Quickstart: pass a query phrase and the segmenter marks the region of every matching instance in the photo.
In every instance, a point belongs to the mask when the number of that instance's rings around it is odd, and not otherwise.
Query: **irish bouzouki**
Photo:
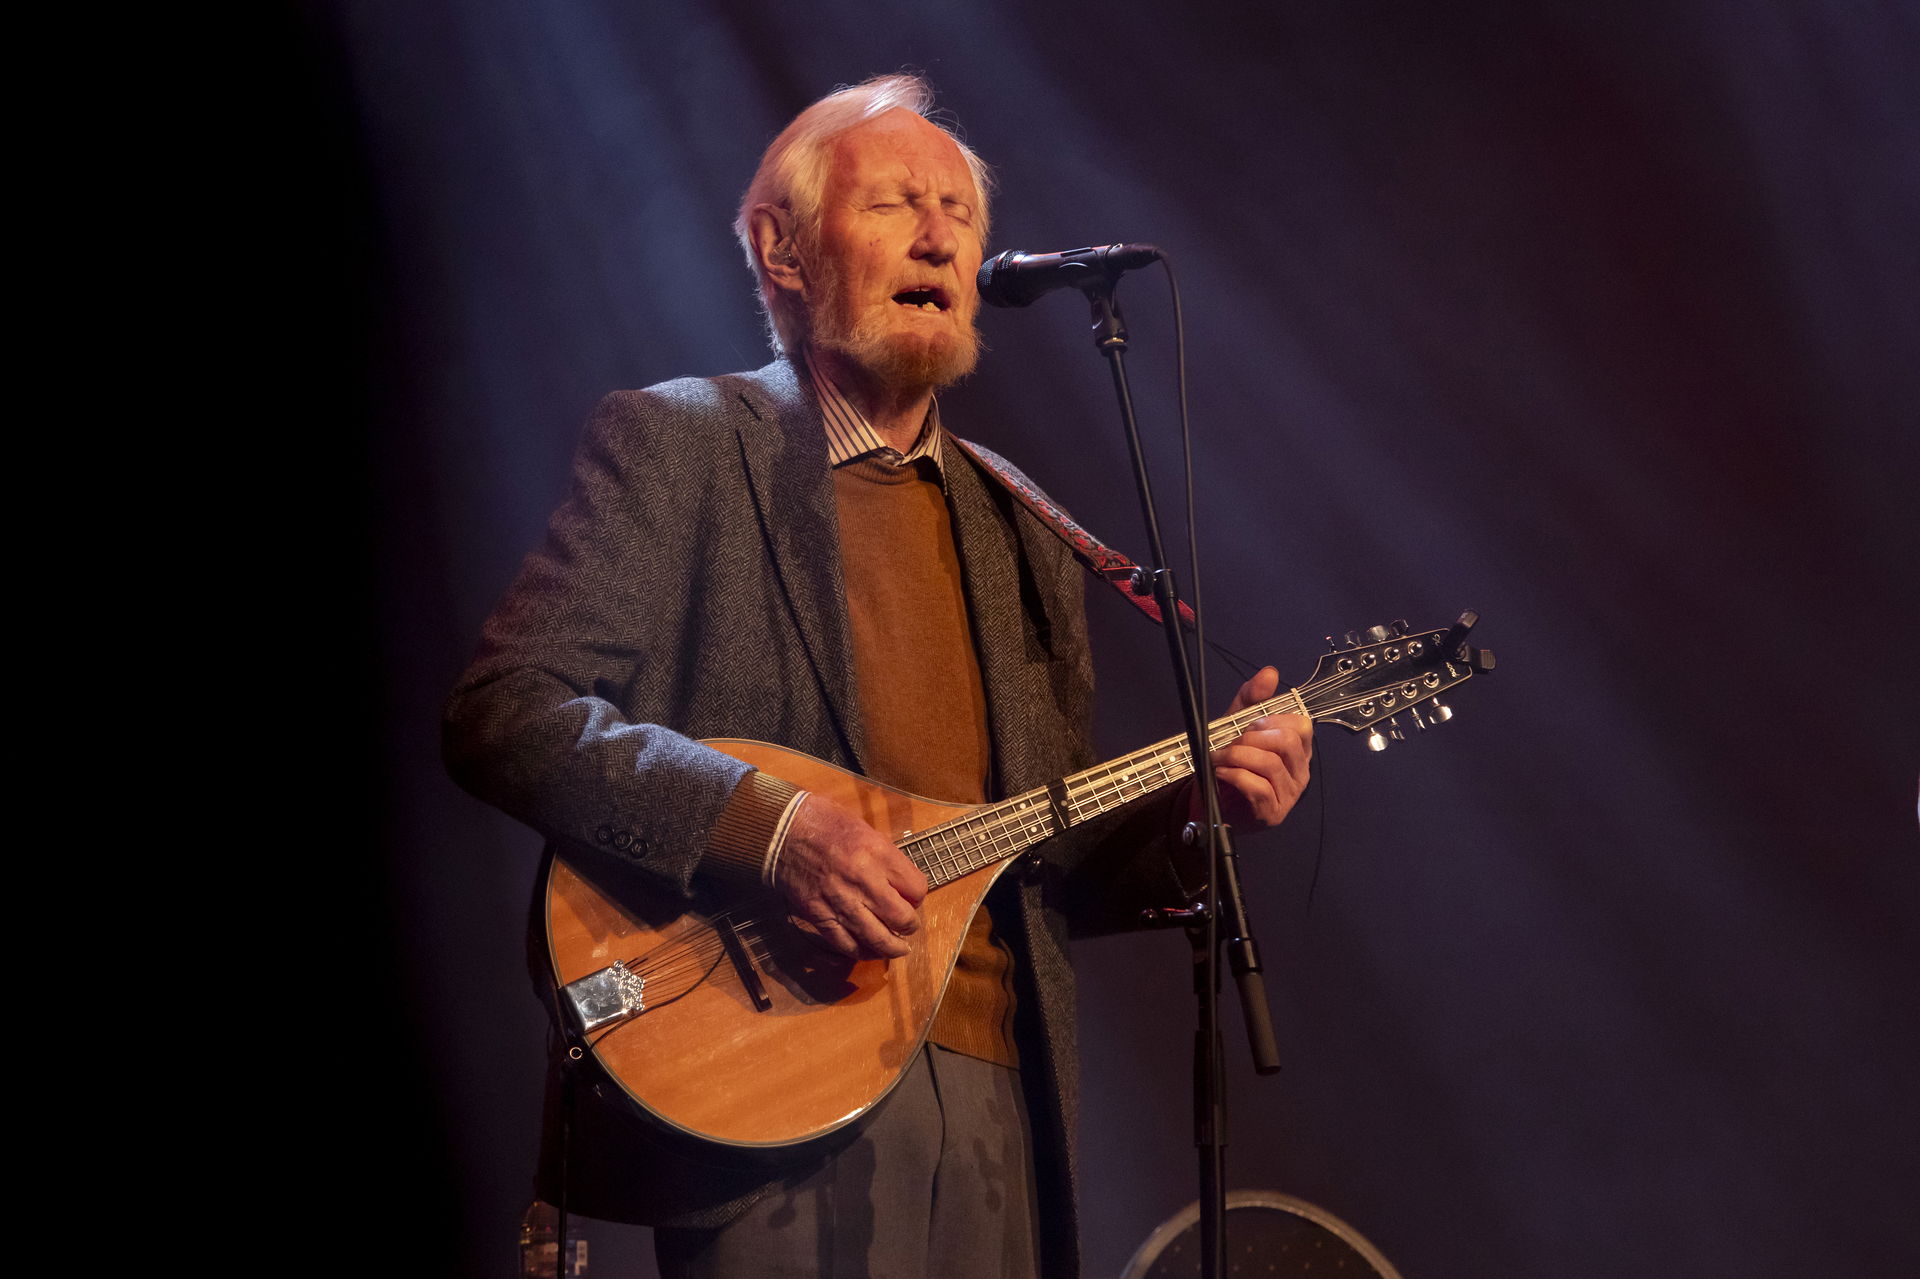
[[[850,962],[826,951],[788,922],[782,902],[772,896],[721,905],[606,895],[561,857],[553,861],[546,889],[547,939],[559,1004],[572,1032],[645,1116],[682,1135],[737,1148],[784,1147],[824,1136],[859,1118],[891,1090],[924,1041],[970,922],[989,888],[1018,854],[1064,829],[1185,778],[1191,772],[1184,734],[997,803],[972,808],[916,797],[781,747],[735,738],[705,744],[842,804],[891,838],[925,873],[931,886],[908,956],[890,961]],[[1375,750],[1401,735],[1401,714],[1421,728],[1452,716],[1438,696],[1493,665],[1491,654],[1465,643],[1477,615],[1468,612],[1452,628],[1410,633],[1402,623],[1376,628],[1321,657],[1309,682],[1210,724],[1211,743],[1222,746],[1264,715],[1291,712],[1366,735]]]

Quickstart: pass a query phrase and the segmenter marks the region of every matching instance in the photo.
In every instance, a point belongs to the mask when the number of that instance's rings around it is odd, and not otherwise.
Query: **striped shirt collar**
[[[941,426],[937,399],[931,405],[922,431],[909,451],[903,455],[884,441],[866,418],[812,359],[809,351],[803,358],[805,370],[820,405],[827,438],[830,465],[836,467],[873,455],[892,465],[901,466],[923,457],[931,459],[937,472],[944,476],[943,449],[944,432]]]

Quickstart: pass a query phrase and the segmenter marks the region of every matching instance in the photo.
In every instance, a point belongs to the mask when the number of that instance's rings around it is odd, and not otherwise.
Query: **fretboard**
[[[1189,776],[1193,768],[1184,733],[990,806],[985,806],[939,826],[910,834],[900,845],[935,887],[1017,855],[1044,839]],[[1213,748],[1229,743],[1257,719],[1274,713],[1309,713],[1298,689],[1286,692],[1209,724],[1209,745]]]

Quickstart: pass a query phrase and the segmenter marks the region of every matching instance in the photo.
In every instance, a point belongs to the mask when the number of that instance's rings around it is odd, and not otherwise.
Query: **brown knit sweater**
[[[948,510],[933,463],[923,459],[899,468],[870,458],[838,466],[833,475],[840,529],[840,547],[864,731],[864,763],[873,779],[931,798],[966,804],[984,803],[989,763],[986,703]],[[929,1039],[955,1051],[1013,1067],[1019,1063],[1012,1035],[1014,1006],[1010,952],[994,933],[990,913],[983,905],[970,928]]]
[[[864,730],[863,759],[873,779],[934,799],[967,804],[984,803],[989,762],[986,703],[948,510],[933,462],[923,458],[900,468],[869,458],[836,467],[833,474],[840,529],[841,556]],[[984,904],[972,921],[929,1036],[932,1042],[1000,1065],[1017,1066],[1011,953],[994,930],[990,911]],[[758,884],[770,839],[796,790],[790,783],[756,772],[748,774],[711,830],[704,868],[710,875],[742,885]]]

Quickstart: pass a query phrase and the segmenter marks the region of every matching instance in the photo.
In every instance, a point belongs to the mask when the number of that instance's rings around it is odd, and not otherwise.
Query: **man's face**
[[[966,162],[950,137],[912,112],[897,108],[834,139],[817,234],[807,256],[809,333],[816,346],[840,356],[888,387],[905,390],[940,389],[971,373],[978,357],[976,274],[983,255],[976,224],[979,198]]]

